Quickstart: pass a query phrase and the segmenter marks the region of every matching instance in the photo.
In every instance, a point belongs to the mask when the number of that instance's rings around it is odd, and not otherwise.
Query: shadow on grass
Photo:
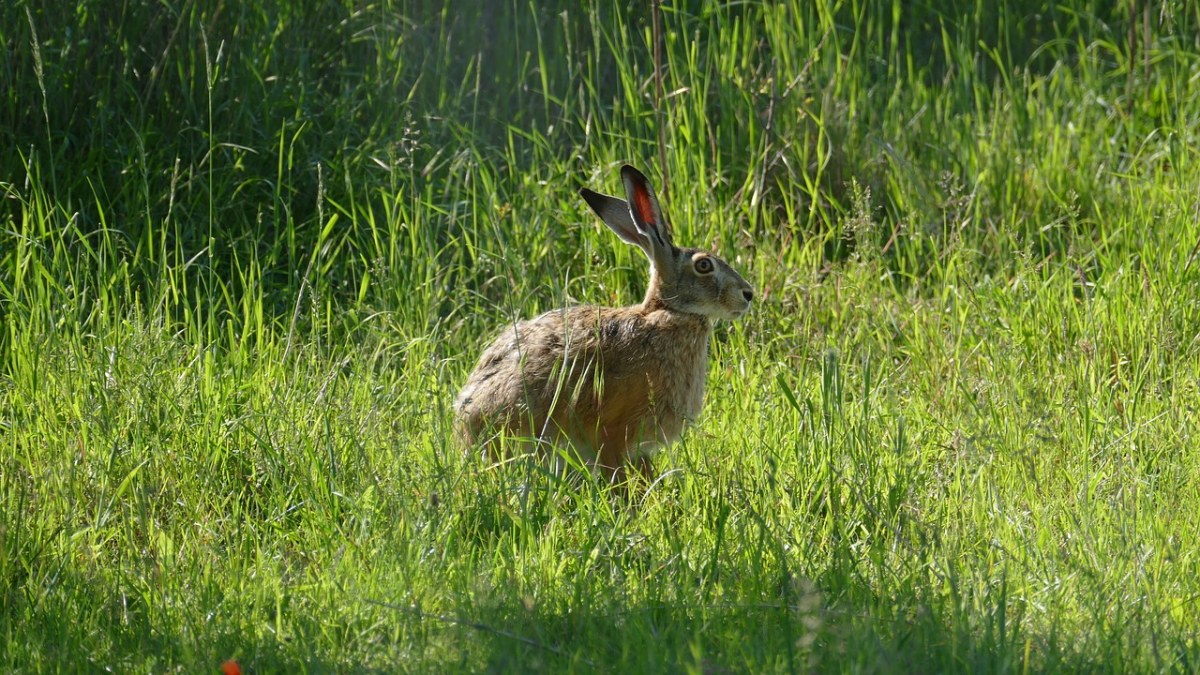
[[[806,599],[788,607],[778,598],[758,603],[732,603],[695,606],[607,603],[581,609],[548,610],[526,601],[478,606],[472,618],[423,616],[420,620],[439,623],[465,643],[474,643],[480,666],[488,672],[611,672],[634,673],[692,672],[701,673],[781,672],[959,672],[982,673],[1037,672],[1127,672],[1139,670],[1146,663],[1109,654],[1084,653],[1072,640],[1054,635],[1036,635],[1020,630],[1001,632],[962,627],[965,618],[917,601],[900,616],[873,617],[869,608],[841,606],[835,610],[805,605]],[[1195,648],[1179,644],[1172,650],[1177,668],[1193,668]]]

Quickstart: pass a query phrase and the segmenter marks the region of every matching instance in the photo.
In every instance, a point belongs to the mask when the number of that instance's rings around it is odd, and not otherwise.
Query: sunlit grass
[[[5,670],[206,671],[233,657],[249,671],[895,672],[1196,670],[1200,652],[1200,498],[1197,220],[1200,16],[1188,3],[1136,3],[1134,34],[1128,8],[1083,0],[1046,8],[1015,3],[908,7],[909,3],[665,3],[667,208],[680,241],[715,247],[759,290],[751,316],[716,329],[705,416],[657,465],[664,478],[631,505],[595,482],[557,478],[524,461],[494,467],[452,446],[449,404],[481,348],[505,322],[570,302],[633,303],[644,291],[645,261],[591,217],[576,189],[619,192],[617,167],[630,161],[660,180],[648,5],[386,2],[322,9],[170,2],[103,12],[88,5],[4,6],[0,117],[0,634]]]

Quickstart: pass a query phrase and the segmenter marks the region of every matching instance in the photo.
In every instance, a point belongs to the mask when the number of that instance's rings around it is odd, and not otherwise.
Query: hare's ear
[[[631,213],[639,231],[647,235],[660,255],[673,252],[674,248],[671,232],[650,182],[640,171],[630,165],[626,165],[620,170],[626,191]]]
[[[602,221],[624,241],[642,248],[647,254],[651,253],[650,242],[645,233],[639,230],[630,212],[629,204],[625,201],[618,198],[598,193],[586,188],[581,188],[580,194]]]

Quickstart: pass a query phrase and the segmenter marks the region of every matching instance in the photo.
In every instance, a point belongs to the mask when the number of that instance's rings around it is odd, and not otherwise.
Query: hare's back
[[[507,326],[486,348],[459,393],[454,406],[461,425],[473,430],[486,424],[499,427],[509,427],[514,420],[528,418],[530,412],[537,418],[546,414],[541,400],[563,351],[563,345],[567,340],[563,328],[572,322],[565,320],[567,311],[553,310],[537,317]]]

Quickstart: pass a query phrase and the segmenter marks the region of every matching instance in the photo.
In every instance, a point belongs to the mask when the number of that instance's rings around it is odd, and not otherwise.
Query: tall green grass
[[[370,3],[9,3],[0,9],[0,636],[5,670],[204,671],[234,657],[249,671],[909,672],[1194,671],[1200,662],[1200,461],[1193,439],[1200,423],[1199,262],[1200,11],[1190,2],[940,3],[866,2],[664,3],[662,102],[655,95],[650,3],[443,3]],[[632,303],[644,291],[645,263],[598,224],[575,195],[579,185],[616,193],[619,163],[633,162],[661,181],[678,241],[716,247],[760,290],[752,315],[717,329],[705,418],[657,463],[663,479],[631,506],[592,481],[563,482],[527,462],[495,467],[451,444],[449,403],[483,344],[505,322],[569,302]]]

